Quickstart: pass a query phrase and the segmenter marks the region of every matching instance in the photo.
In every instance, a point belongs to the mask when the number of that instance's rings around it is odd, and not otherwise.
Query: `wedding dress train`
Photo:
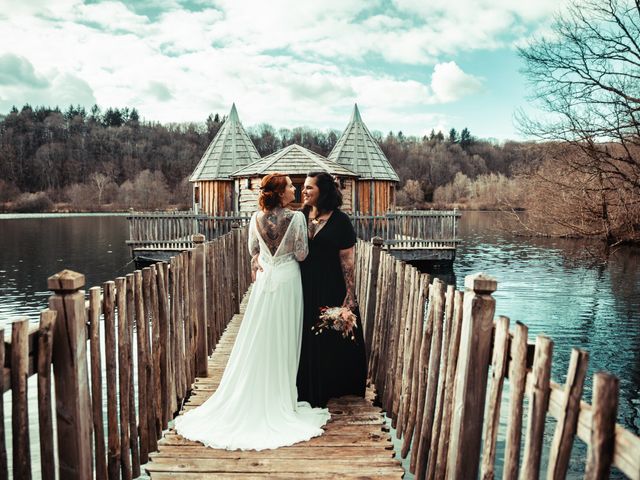
[[[214,448],[253,450],[271,449],[294,444],[323,434],[322,426],[331,418],[327,409],[311,408],[308,402],[297,402],[296,377],[301,346],[303,309],[302,288],[298,260],[304,259],[308,252],[305,218],[302,213],[281,209],[279,244],[273,246],[272,237],[258,230],[258,211],[251,219],[249,229],[249,247],[253,254],[259,251],[262,271],[257,274],[237,337],[219,386],[216,391],[204,404],[176,418],[175,427],[179,435]]]

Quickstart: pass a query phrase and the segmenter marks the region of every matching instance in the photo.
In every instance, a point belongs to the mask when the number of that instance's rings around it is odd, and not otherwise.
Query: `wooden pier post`
[[[196,307],[195,335],[196,337],[196,375],[200,377],[206,377],[208,374],[208,332],[207,311],[206,307],[207,299],[207,288],[206,265],[207,258],[206,247],[204,243],[205,237],[201,234],[193,235],[195,263],[195,283],[193,291],[195,295]]]
[[[490,355],[495,300],[491,295],[498,287],[495,279],[481,273],[465,277],[465,288],[463,316],[458,362],[455,380],[453,415],[447,465],[447,478],[456,479],[464,479],[477,478],[478,472],[483,421],[483,414],[485,407],[486,388]]]
[[[91,442],[92,418],[87,366],[87,337],[84,292],[80,290],[86,284],[84,275],[68,270],[64,270],[48,278],[48,288],[54,292],[49,301],[50,308],[57,312],[52,353],[55,381],[59,471],[59,478],[74,480],[81,480],[93,477],[92,466],[92,449]]]

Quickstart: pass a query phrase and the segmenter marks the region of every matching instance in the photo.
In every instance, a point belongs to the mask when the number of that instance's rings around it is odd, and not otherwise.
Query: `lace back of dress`
[[[277,209],[272,211],[258,212],[253,216],[250,228],[250,247],[252,254],[260,253],[261,257],[281,260],[294,257],[298,260],[305,259],[308,249],[306,239],[306,225],[303,214],[286,209]]]

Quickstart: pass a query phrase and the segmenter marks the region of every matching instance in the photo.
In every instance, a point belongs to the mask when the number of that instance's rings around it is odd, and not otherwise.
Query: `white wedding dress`
[[[306,221],[302,213],[278,208],[276,212],[257,212],[252,216],[249,227],[249,249],[253,255],[259,251],[259,260],[263,271],[258,272],[231,355],[217,390],[204,404],[175,419],[175,430],[184,437],[214,448],[253,450],[272,449],[308,440],[323,433],[322,426],[331,418],[327,409],[313,408],[306,402],[297,402],[296,378],[301,344],[303,308],[301,277],[298,262],[304,259],[308,252]]]

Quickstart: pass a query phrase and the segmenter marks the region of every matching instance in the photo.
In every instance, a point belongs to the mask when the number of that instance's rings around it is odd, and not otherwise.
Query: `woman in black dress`
[[[309,234],[309,254],[301,264],[304,306],[302,343],[297,381],[299,401],[308,401],[313,407],[325,407],[329,399],[346,395],[365,396],[367,367],[362,329],[355,291],[355,275],[354,248],[356,236],[349,217],[338,208],[342,205],[342,196],[331,175],[324,172],[313,172],[308,175],[303,188],[304,212],[307,219]],[[330,329],[316,335],[312,328],[319,321],[320,307],[348,306],[358,317],[355,339],[343,338],[341,333]]]

